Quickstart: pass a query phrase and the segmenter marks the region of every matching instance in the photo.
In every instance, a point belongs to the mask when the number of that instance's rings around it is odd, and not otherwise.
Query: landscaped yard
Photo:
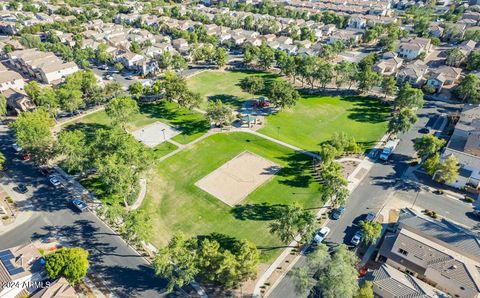
[[[239,85],[240,81],[244,78],[250,76],[261,76],[268,80],[272,80],[278,78],[278,76],[274,74],[261,72],[249,71],[205,71],[189,78],[187,82],[188,87],[195,92],[197,92],[206,99],[201,107],[204,108],[207,106],[208,100],[214,100],[219,99],[223,102],[228,103],[235,107],[240,108],[243,101],[255,98],[255,95],[243,92]]]
[[[183,144],[189,143],[190,142],[207,132],[210,126],[204,115],[181,107],[174,103],[168,102],[160,102],[155,104],[141,105],[140,108],[140,113],[135,116],[127,125],[128,131],[133,131],[140,128],[158,121],[168,124],[181,131],[181,133],[173,138],[173,140]],[[69,128],[74,125],[87,127],[89,126],[110,126],[111,124],[109,119],[105,111],[100,111],[86,116],[73,123],[68,124]]]
[[[165,160],[156,167],[155,174],[149,177],[147,196],[142,208],[154,213],[154,236],[153,243],[158,247],[165,245],[173,234],[180,231],[190,236],[219,233],[238,238],[251,240],[262,250],[262,261],[270,261],[279,252],[282,245],[277,238],[269,233],[268,228],[269,221],[278,215],[279,204],[290,204],[297,202],[306,208],[317,208],[323,205],[320,196],[318,183],[310,176],[311,158],[259,137],[246,133],[229,133],[213,135]],[[272,161],[283,168],[276,175],[245,198],[240,207],[233,208],[194,185],[199,180],[244,151],[248,151]]]
[[[295,107],[288,109],[267,117],[265,127],[259,130],[260,132],[283,141],[297,146],[305,150],[316,151],[319,149],[319,144],[329,139],[334,132],[344,132],[350,136],[352,136],[367,149],[372,146],[385,134],[387,127],[387,123],[386,119],[390,111],[390,106],[382,104],[378,99],[363,97],[328,97],[314,96],[308,97],[304,96],[297,103]]]

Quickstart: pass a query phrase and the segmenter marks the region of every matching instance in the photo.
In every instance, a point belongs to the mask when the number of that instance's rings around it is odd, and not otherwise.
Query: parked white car
[[[17,152],[21,152],[23,150],[18,144],[14,143],[12,146],[15,151]]]
[[[60,179],[56,176],[51,176],[49,180],[52,185],[56,187],[60,186],[61,184],[61,183]]]
[[[313,238],[313,244],[317,245],[321,243],[327,237],[330,232],[330,229],[327,227],[322,227],[321,229],[316,232]]]

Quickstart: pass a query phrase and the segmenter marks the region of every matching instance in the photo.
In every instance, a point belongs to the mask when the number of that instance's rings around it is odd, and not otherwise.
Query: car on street
[[[98,68],[98,69],[103,70],[108,70],[108,66],[106,65],[100,65]]]
[[[111,75],[106,75],[105,78],[107,80],[114,80],[114,77]]]
[[[21,152],[22,150],[22,149],[18,144],[14,143],[12,146],[15,151],[17,152]]]
[[[42,167],[41,169],[40,167],[40,173],[45,176],[48,176],[53,173],[53,169],[51,168],[46,167]]]
[[[130,75],[129,75],[124,78],[127,80],[133,80],[134,78],[134,76]]]
[[[362,237],[362,233],[359,231],[355,233],[350,242],[352,245],[357,246],[361,241]]]
[[[321,243],[327,237],[330,232],[330,228],[326,227],[322,227],[321,229],[316,232],[313,238],[313,243],[311,244],[317,245]]]
[[[340,207],[335,209],[334,209],[332,213],[331,214],[331,218],[335,220],[337,220],[344,214],[345,210],[345,208],[344,207]]]
[[[19,184],[18,186],[14,187],[14,190],[19,193],[22,194],[24,194],[28,192],[28,188],[23,184]]]
[[[26,154],[23,154],[23,160],[28,161],[31,159],[30,155],[28,153],[24,153]]]
[[[49,180],[52,185],[56,187],[60,186],[61,184],[61,183],[60,179],[56,176],[51,176]]]
[[[376,215],[373,213],[371,212],[367,214],[365,218],[365,221],[370,222],[371,222],[375,219]]]
[[[421,128],[418,132],[422,134],[429,134],[430,132],[430,130],[428,128],[424,127],[425,128]]]
[[[75,199],[71,200],[72,205],[81,212],[82,212],[88,209],[88,208],[87,204],[83,201],[79,199]]]
[[[472,213],[477,220],[480,220],[480,209],[474,209]]]

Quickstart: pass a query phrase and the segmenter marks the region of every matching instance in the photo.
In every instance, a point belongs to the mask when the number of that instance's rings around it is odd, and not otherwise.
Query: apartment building
[[[384,237],[377,259],[396,269],[408,274],[420,280],[453,297],[476,298],[480,297],[480,238],[472,232],[446,220],[438,221],[423,216],[410,209],[403,209],[400,213],[399,219],[393,232],[388,232]]]
[[[19,71],[34,78],[39,81],[48,84],[57,83],[67,76],[76,72],[79,70],[77,65],[73,62],[64,62],[54,54],[50,52],[42,52],[36,49],[26,49],[24,50],[20,50],[14,51],[8,54],[9,62],[11,65]]]

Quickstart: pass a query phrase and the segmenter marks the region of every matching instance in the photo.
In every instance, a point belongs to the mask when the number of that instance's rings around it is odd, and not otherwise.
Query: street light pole
[[[163,129],[162,130],[164,141],[166,141],[165,130],[165,128]]]

